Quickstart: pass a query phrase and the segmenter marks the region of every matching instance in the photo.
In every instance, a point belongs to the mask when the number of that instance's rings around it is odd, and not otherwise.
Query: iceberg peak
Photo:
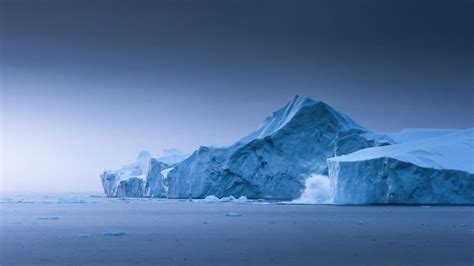
[[[245,144],[250,142],[255,139],[261,139],[274,134],[283,128],[292,121],[298,120],[295,122],[302,125],[309,122],[303,113],[306,109],[311,108],[313,111],[311,115],[315,116],[322,121],[326,121],[337,124],[336,126],[345,129],[349,129],[354,128],[366,131],[368,130],[354,121],[346,115],[335,110],[327,104],[321,101],[317,101],[305,96],[295,95],[289,102],[279,109],[274,112],[264,120],[257,130],[236,142],[240,144]]]
[[[141,151],[137,157],[137,161],[143,162],[146,161],[150,160],[152,158],[152,154],[151,156],[150,152],[146,151]]]

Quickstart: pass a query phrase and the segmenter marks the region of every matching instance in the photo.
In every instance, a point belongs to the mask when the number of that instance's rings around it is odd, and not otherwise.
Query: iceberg
[[[143,150],[138,156],[136,162],[124,166],[120,169],[115,171],[105,171],[100,176],[104,190],[106,196],[110,197],[114,197],[118,196],[119,188],[120,186],[120,195],[131,194],[136,194],[142,192],[140,196],[144,196],[144,188],[140,190],[141,186],[141,180],[146,180],[148,165],[152,157],[149,152]],[[129,189],[130,188],[134,189],[133,193],[129,193],[123,190]],[[134,177],[134,180],[128,180]]]
[[[228,147],[201,147],[186,159],[174,167],[168,174],[164,184],[168,187],[167,198],[204,198],[211,195],[221,198],[232,196],[236,197],[245,196],[251,199],[294,199],[299,197],[304,189],[307,177],[313,174],[328,175],[327,158],[351,153],[361,149],[378,146],[389,145],[395,142],[388,137],[376,134],[355,122],[347,116],[335,110],[325,103],[296,95],[292,100],[264,120],[260,127],[255,131]]]
[[[474,128],[460,130],[410,130],[402,143],[388,146],[369,148],[349,154],[328,159],[329,175],[333,203],[344,204],[474,204]]]
[[[136,162],[124,166],[117,170],[110,171],[105,171],[100,176],[106,197],[166,197],[166,188],[164,182],[167,177],[162,174],[167,174],[179,160],[186,158],[187,155],[175,149],[171,149],[163,151],[163,154],[154,158],[149,152],[145,151],[139,153]]]

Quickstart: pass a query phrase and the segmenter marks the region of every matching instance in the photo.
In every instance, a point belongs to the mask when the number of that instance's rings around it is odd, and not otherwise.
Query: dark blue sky
[[[2,151],[3,174],[27,180],[31,174],[27,169],[19,170],[18,164],[31,163],[57,179],[69,169],[87,169],[76,174],[78,178],[93,178],[85,187],[91,188],[101,168],[113,168],[132,159],[142,149],[148,149],[155,153],[166,147],[175,147],[189,152],[201,144],[230,143],[256,128],[264,117],[282,105],[295,94],[304,95],[327,102],[369,128],[382,132],[395,131],[408,127],[464,128],[473,126],[474,108],[473,70],[474,52],[474,1],[402,1],[378,0],[252,1],[248,0],[142,1],[0,0]],[[59,159],[64,161],[63,169],[48,172]],[[18,187],[22,184],[11,182],[3,186]]]

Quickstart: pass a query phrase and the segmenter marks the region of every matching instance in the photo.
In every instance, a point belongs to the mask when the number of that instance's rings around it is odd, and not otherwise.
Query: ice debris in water
[[[231,217],[239,217],[242,215],[240,213],[236,212],[230,212],[226,213],[226,216]]]
[[[84,234],[80,234],[76,237],[81,238],[88,238],[92,236],[90,234],[82,233]]]
[[[105,236],[125,236],[126,234],[125,232],[121,231],[109,231],[102,234]]]
[[[82,199],[72,198],[61,198],[59,199],[58,199],[57,203],[63,204],[72,203],[87,203],[86,201]]]
[[[236,198],[233,196],[219,198],[213,195],[209,196],[208,196],[203,200],[206,202],[248,202],[248,198],[246,196],[242,196],[238,198]]]

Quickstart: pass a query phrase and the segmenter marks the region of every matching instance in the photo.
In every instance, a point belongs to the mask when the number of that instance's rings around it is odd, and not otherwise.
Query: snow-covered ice
[[[165,149],[162,154],[160,154],[154,158],[159,161],[162,162],[168,165],[174,165],[186,159],[186,158],[190,155],[183,152],[178,149]]]
[[[430,137],[426,139],[409,141],[402,143],[388,146],[371,148],[358,151],[351,154],[328,159],[329,174],[331,182],[332,196],[334,203],[364,204],[369,203],[382,203],[455,204],[474,204],[474,128],[462,130],[458,130],[435,137]]]
[[[440,129],[420,128],[408,128],[396,133],[390,133],[386,135],[399,143],[411,142],[416,141],[439,137],[445,135],[457,132],[460,129]]]
[[[37,219],[42,220],[57,220],[60,218],[56,216],[40,216],[42,217],[38,217]]]

